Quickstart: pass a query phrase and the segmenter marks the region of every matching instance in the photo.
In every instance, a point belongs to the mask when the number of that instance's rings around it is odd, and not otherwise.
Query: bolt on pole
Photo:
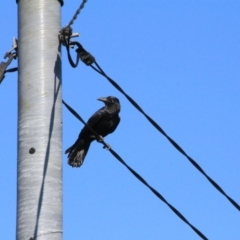
[[[45,240],[49,239],[54,240],[62,240],[62,138],[61,71],[61,55],[58,37],[61,25],[61,1],[55,0],[18,0],[18,67],[19,71],[18,80],[18,146],[17,189],[17,216],[16,239],[21,240]]]

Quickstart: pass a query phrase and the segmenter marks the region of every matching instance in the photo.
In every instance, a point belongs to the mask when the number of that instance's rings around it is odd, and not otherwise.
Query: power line
[[[195,231],[202,239],[207,240],[207,237],[202,233],[187,220],[178,210],[169,203],[168,202],[160,193],[148,184],[146,180],[142,177],[125,162],[106,142],[105,144],[105,141],[88,125],[78,113],[73,109],[63,100],[62,101],[62,102],[69,111],[79,120],[86,126],[88,127],[91,132],[95,135],[97,139],[102,139],[99,142],[103,144],[105,148],[107,148],[115,158],[127,168],[139,181],[147,187],[162,201],[182,220],[183,221]]]
[[[145,112],[136,102],[133,98],[128,95],[117,83],[104,72],[97,62],[93,56],[84,49],[80,43],[76,42],[72,42],[68,41],[68,44],[65,40],[68,57],[70,64],[74,67],[76,67],[78,63],[77,59],[76,64],[73,63],[72,58],[70,52],[69,46],[71,43],[71,46],[77,45],[79,49],[76,49],[77,54],[76,58],[79,59],[80,58],[86,65],[90,65],[92,69],[93,69],[100,74],[106,78],[118,91],[122,93],[135,108],[146,117],[149,122],[163,135],[167,138],[170,143],[182,154],[186,157],[189,161],[201,174],[205,176],[210,183],[223,195],[227,198],[232,205],[239,211],[240,211],[240,207],[238,203],[229,196],[211,177],[207,175],[205,171],[201,168],[199,164],[184,151],[162,128],[147,114]],[[64,32],[61,33],[64,34]],[[96,67],[94,65],[95,63]]]
[[[83,0],[79,7],[72,18],[71,21],[67,24],[66,28],[68,28],[72,25],[73,25],[74,22],[77,18],[81,11],[81,9],[83,9],[85,4],[87,1],[88,0]]]
[[[98,69],[91,65],[92,68],[100,74],[104,76],[113,86],[123,94],[136,109],[144,115],[147,119],[161,134],[165,136],[168,140],[180,153],[184,155],[197,170],[204,175],[211,184],[223,195],[230,201],[235,208],[240,211],[240,207],[238,203],[235,201],[229,196],[226,193],[211,177],[206,174],[206,173],[195,160],[188,155],[170,136],[169,137],[166,133],[150,116],[146,114],[140,106],[127,94],[126,93],[114,80],[107,76],[97,63],[95,60],[95,63]]]

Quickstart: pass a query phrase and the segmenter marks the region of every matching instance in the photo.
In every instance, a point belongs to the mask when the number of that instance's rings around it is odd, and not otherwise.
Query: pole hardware
[[[88,52],[84,49],[80,43],[76,41],[70,41],[71,38],[80,36],[79,35],[79,33],[72,33],[72,28],[69,26],[68,26],[64,28],[63,27],[59,34],[59,40],[62,45],[66,47],[68,55],[69,60],[71,65],[75,68],[78,64],[78,60],[80,59],[88,66],[94,63],[95,62],[95,58]],[[75,51],[77,52],[77,58],[76,63],[73,62],[70,53],[70,48],[74,48],[76,44],[77,48]]]
[[[62,28],[60,32],[59,33],[59,39],[60,43],[64,46],[66,46],[66,44],[70,42],[70,39],[75,37],[79,37],[81,35],[78,33],[72,33],[72,28],[69,26],[65,26],[67,27]],[[71,46],[69,47],[75,47],[73,46],[69,45]]]
[[[18,70],[16,68],[7,70],[7,67],[11,64],[12,60],[17,58],[17,50],[18,46],[17,42],[18,42],[16,38],[13,38],[12,48],[4,55],[4,59],[9,59],[5,62],[1,62],[0,65],[0,85],[3,80],[5,76],[5,73],[8,72],[14,71]]]

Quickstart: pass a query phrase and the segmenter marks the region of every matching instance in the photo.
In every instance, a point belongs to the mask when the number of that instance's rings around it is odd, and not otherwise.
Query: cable
[[[99,142],[101,142],[104,146],[105,148],[110,149],[109,145],[108,144],[104,142],[103,138],[99,136],[97,132],[92,129],[83,119],[82,117],[81,119],[81,116],[77,114],[77,112],[73,109],[63,100],[62,101],[62,102],[69,111],[80,121],[89,128],[90,131],[95,135],[98,140],[99,138]]]
[[[85,4],[87,1],[88,0],[83,0],[76,12],[71,20],[66,27],[67,28],[69,28],[74,22],[77,18],[77,17],[80,13],[81,9],[83,9]]]
[[[167,201],[159,192],[149,185],[143,177],[142,177],[134,170],[129,166],[127,164],[109,145],[104,142],[104,140],[101,140],[100,143],[101,143],[110,151],[112,155],[130,171],[135,177],[147,187],[162,201],[174,212],[177,216],[194,230],[202,239],[207,240],[209,240],[203,234],[186,219],[178,210],[169,203]],[[86,125],[93,134],[99,139],[101,139],[101,137],[87,124],[77,112],[73,109],[63,100],[62,101],[62,102],[69,111],[79,120],[85,125]]]
[[[18,71],[18,67],[14,67],[16,68],[12,68],[7,70],[6,69],[4,73],[11,72],[13,72]]]
[[[168,139],[171,144],[181,153],[186,157],[195,168],[204,175],[213,186],[231,202],[233,206],[235,206],[240,212],[240,207],[238,203],[225,193],[225,192],[212,178],[208,176],[205,172],[196,161],[189,156],[173,139],[168,136],[165,132],[152,118],[148,116],[138,104],[127,94],[124,91],[117,83],[105,74],[105,73],[95,61],[97,68],[95,68],[92,64],[91,67],[100,74],[107,78],[108,81],[118,90],[122,93],[137,110],[142,113],[153,126]]]
[[[70,53],[69,40],[66,40],[64,37],[65,45],[66,43],[67,54],[70,65],[74,68],[76,68],[79,62],[79,56],[77,53],[76,58],[76,62],[74,63],[73,61]]]
[[[88,52],[85,50],[79,42],[70,42],[69,39],[67,41],[65,37],[63,37],[63,42],[65,45],[67,50],[67,54],[70,65],[74,68],[76,68],[79,62],[79,58],[80,59],[88,66],[95,62],[95,58]],[[70,51],[70,47],[68,46],[71,44],[73,46],[77,45],[78,48],[76,50],[77,53],[76,58],[76,63],[73,62]]]
[[[210,177],[209,177],[196,161],[189,156],[171,137],[169,137],[163,129],[148,115],[144,112],[142,108],[127,94],[117,83],[106,74],[98,64],[95,59],[96,58],[92,57],[92,63],[88,64],[83,60],[86,60],[81,58],[81,59],[86,65],[90,65],[92,69],[93,69],[97,72],[103,76],[119,91],[123,94],[136,109],[144,115],[147,119],[161,134],[165,136],[168,140],[178,151],[184,155],[197,170],[204,175],[207,179],[221,194],[225,196],[236,209],[240,211],[240,207],[238,203],[225,193],[225,191]],[[76,42],[72,42],[71,44],[73,43],[82,49],[87,53],[89,54],[81,45],[81,44]],[[95,63],[96,67],[92,65]],[[78,49],[75,51],[78,52]],[[78,56],[79,58],[79,53]]]

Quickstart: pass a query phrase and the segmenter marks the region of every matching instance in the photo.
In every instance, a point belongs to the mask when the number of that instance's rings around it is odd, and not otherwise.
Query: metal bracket
[[[66,46],[66,43],[71,41],[70,40],[70,39],[75,37],[79,37],[81,35],[78,33],[72,33],[72,28],[67,26],[67,27],[61,29],[60,33],[59,34],[59,39],[60,43],[64,46]]]
[[[17,52],[18,44],[17,44],[18,42],[16,38],[13,38],[12,48],[4,55],[4,59],[8,58],[9,59],[5,62],[1,62],[0,65],[0,85],[3,80],[4,79],[6,70],[8,66],[12,61],[12,60],[17,58]]]
[[[8,57],[9,57],[10,54],[15,54],[14,58],[18,57],[17,56],[18,41],[16,38],[13,38],[12,47],[4,56],[4,60],[5,59]],[[14,50],[16,51],[12,53],[13,50]]]
[[[95,58],[88,52],[82,47],[79,47],[76,51],[78,54],[80,59],[88,66],[95,62]]]
[[[89,53],[85,50],[79,42],[74,41],[70,41],[71,38],[80,36],[79,35],[79,33],[72,33],[72,28],[69,26],[64,27],[66,28],[62,28],[59,34],[59,39],[60,43],[66,46],[70,63],[73,66],[71,67],[76,67],[78,63],[79,58],[88,66],[95,62],[95,58]],[[75,46],[79,47],[76,49],[76,51],[78,55],[77,62],[74,64],[71,57],[69,50],[69,46],[70,48],[74,48]]]

